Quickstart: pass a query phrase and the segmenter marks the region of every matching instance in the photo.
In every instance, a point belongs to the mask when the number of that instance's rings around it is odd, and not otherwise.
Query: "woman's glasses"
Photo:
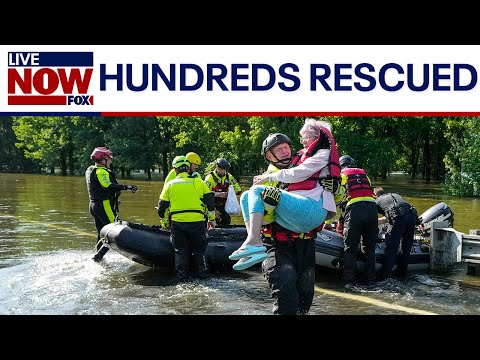
[[[307,141],[310,137],[310,133],[309,135],[308,133],[300,137],[300,141],[302,144]]]

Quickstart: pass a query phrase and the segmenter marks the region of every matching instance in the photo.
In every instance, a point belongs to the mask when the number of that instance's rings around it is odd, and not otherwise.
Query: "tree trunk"
[[[430,134],[428,129],[424,135],[424,142],[423,157],[425,173],[425,181],[430,183],[431,179],[431,159],[430,138]]]
[[[164,149],[162,153],[162,164],[163,180],[165,180],[169,172],[169,168],[167,158],[168,160],[168,150],[166,149]]]
[[[61,172],[62,176],[66,176],[67,174],[67,163],[65,153],[63,150],[60,155],[60,162]]]
[[[70,147],[68,151],[68,159],[69,169],[69,173],[72,177],[75,173],[74,155],[73,147]]]

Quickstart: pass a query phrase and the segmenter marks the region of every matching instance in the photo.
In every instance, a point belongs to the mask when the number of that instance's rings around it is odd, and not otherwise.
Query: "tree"
[[[131,170],[138,169],[144,170],[147,174],[148,180],[151,180],[151,168],[158,163],[158,155],[161,151],[161,145],[159,139],[159,123],[155,117],[126,117],[121,119],[117,118],[113,123],[111,130],[105,134],[105,140],[113,152],[116,159],[115,166],[119,166],[122,171],[122,177],[125,177],[125,171],[129,174]]]
[[[65,174],[66,170],[65,143],[69,140],[64,135],[69,130],[68,121],[68,117],[29,116],[14,118],[14,123],[12,127],[18,139],[16,146],[24,151],[25,157],[38,160],[43,168],[48,168],[52,174],[56,166],[62,166],[62,173]]]
[[[13,118],[9,116],[0,116],[0,149],[3,149],[0,153],[0,172],[9,172],[26,171],[28,172],[39,171],[39,166],[37,162],[25,158],[23,151],[16,147],[17,138],[13,130]]]

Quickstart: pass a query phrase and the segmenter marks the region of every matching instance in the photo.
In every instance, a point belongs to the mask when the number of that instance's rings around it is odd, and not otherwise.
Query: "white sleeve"
[[[286,183],[297,183],[307,179],[317,172],[321,170],[328,165],[330,150],[326,149],[321,149],[313,156],[307,159],[301,164],[295,167],[287,169],[283,169],[276,172],[265,175],[264,177],[274,181],[278,181]]]

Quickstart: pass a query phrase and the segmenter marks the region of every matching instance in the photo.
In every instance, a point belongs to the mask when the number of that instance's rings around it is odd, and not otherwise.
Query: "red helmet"
[[[96,147],[93,151],[90,157],[93,161],[98,162],[105,158],[113,158],[113,154],[111,150],[106,147]]]

